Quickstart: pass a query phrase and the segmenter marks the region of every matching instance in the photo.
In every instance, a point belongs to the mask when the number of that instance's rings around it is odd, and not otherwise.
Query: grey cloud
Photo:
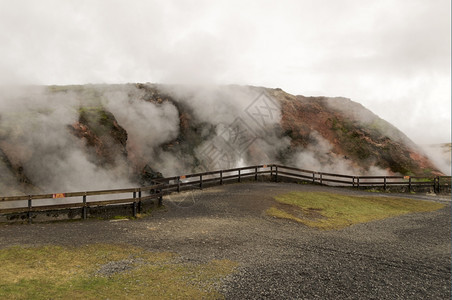
[[[441,0],[359,1],[355,0],[339,1],[242,1],[67,1],[45,0],[39,2],[23,0],[14,1],[0,0],[0,84],[57,84],[139,82],[208,84],[247,84],[282,88],[293,94],[309,94],[305,91],[316,91],[327,96],[343,96],[362,103],[396,126],[409,131],[408,135],[417,142],[446,142],[450,137],[450,1]],[[425,114],[420,115],[409,106],[414,103],[420,105]],[[435,127],[440,129],[434,140],[426,128]],[[402,120],[392,111],[404,111],[409,121]],[[434,111],[448,111],[448,115],[438,114]],[[388,102],[394,107],[389,111],[386,107]]]

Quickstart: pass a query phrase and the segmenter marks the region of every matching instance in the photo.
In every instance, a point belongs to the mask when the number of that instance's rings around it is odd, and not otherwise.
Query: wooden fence
[[[271,165],[275,168],[276,176],[282,176],[286,178],[302,179],[305,181],[324,185],[352,187],[359,188],[381,188],[384,190],[390,189],[390,187],[405,187],[407,192],[410,192],[419,187],[430,188],[435,193],[446,192],[450,192],[451,184],[451,176],[438,176],[434,177],[412,176],[360,176],[337,174],[307,170],[279,165]]]
[[[422,177],[410,176],[357,176],[319,172],[280,165],[273,164],[269,165],[260,165],[213,171],[157,179],[154,185],[136,188],[50,194],[20,196],[0,197],[0,214],[26,213],[30,223],[33,213],[39,211],[80,208],[83,220],[87,218],[87,210],[92,207],[119,204],[132,204],[133,216],[140,212],[142,201],[154,199],[158,199],[158,205],[162,204],[163,196],[171,192],[179,192],[183,189],[202,188],[206,185],[220,185],[232,181],[240,182],[245,179],[258,181],[258,177],[277,182],[287,180],[293,180],[325,185],[358,188],[381,188],[385,190],[394,186],[405,187],[407,192],[419,187],[429,188],[436,193],[445,192],[450,192],[451,182],[451,176]],[[3,208],[8,202],[11,207]],[[149,194],[144,196],[145,191]],[[104,199],[111,197],[114,199]]]
[[[0,208],[0,214],[22,213],[27,212],[29,222],[31,222],[33,212],[41,211],[80,208],[82,211],[82,218],[86,220],[88,208],[92,207],[119,204],[126,204],[131,203],[133,207],[133,215],[136,216],[141,206],[141,202],[150,199],[157,199],[161,205],[163,193],[162,194],[163,184],[158,184],[147,187],[121,189],[78,192],[21,196],[0,197],[0,205],[3,203],[12,203],[13,208]],[[110,195],[130,194],[131,192],[132,197],[123,197],[114,199],[102,200],[97,200],[95,196],[107,197]],[[151,191],[149,195],[143,197],[142,192]],[[78,198],[74,201],[71,201],[72,198]],[[93,199],[87,199],[91,196]]]

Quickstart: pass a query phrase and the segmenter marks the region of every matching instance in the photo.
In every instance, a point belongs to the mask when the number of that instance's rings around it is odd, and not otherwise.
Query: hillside
[[[249,164],[277,162],[314,170],[353,174],[379,174],[434,175],[440,173],[430,160],[403,133],[356,102],[343,98],[309,97],[291,95],[279,89],[244,86],[194,87],[146,84],[125,84],[121,85],[98,85],[31,87],[1,92],[0,107],[0,195],[9,194],[126,187],[141,184],[148,184],[153,178],[209,169],[229,168]]]
[[[353,166],[353,170],[361,170],[360,173],[372,173],[379,172],[376,168],[383,170],[389,174],[418,175],[427,175],[440,173],[432,163],[409,138],[389,123],[380,118],[365,108],[360,104],[345,98],[307,97],[289,95],[281,91],[276,91],[272,93],[282,104],[282,120],[281,125],[292,140],[291,146],[296,149],[316,149],[315,155],[321,161],[327,161],[333,157]],[[320,141],[326,141],[326,147],[319,147]],[[312,145],[313,140],[317,146]]]

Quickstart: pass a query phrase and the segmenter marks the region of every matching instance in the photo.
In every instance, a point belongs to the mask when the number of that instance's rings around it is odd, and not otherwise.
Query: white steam
[[[173,85],[151,86],[120,85],[116,86],[95,86],[75,87],[53,91],[43,88],[18,88],[2,91],[0,95],[0,177],[2,189],[17,177],[8,163],[16,170],[23,168],[23,175],[42,192],[81,191],[135,186],[139,183],[130,181],[147,166],[165,176],[179,175],[195,171],[231,168],[257,164],[286,163],[305,169],[324,172],[354,175],[369,173],[376,175],[388,174],[385,170],[372,166],[365,171],[347,157],[335,154],[329,141],[318,132],[311,131],[308,147],[293,149],[290,138],[284,134],[281,125],[281,109],[280,102],[268,95],[264,88],[236,86],[189,86]],[[97,107],[113,114],[119,126],[127,131],[127,157],[115,154],[110,164],[97,163],[98,157],[88,150],[88,139],[76,137],[72,126],[78,122],[82,107]],[[327,101],[331,108],[343,113],[350,118],[369,125],[386,128],[389,136],[399,140],[406,139],[388,123],[380,122],[378,117],[365,109],[347,99],[339,98]],[[149,89],[166,97],[150,99]],[[24,191],[23,186],[10,187],[9,192]],[[101,142],[116,143],[108,135]],[[187,114],[188,122],[181,114]],[[166,95],[173,100],[167,101]]]
[[[76,138],[70,131],[70,126],[78,120],[79,100],[71,93],[64,93],[50,94],[43,88],[29,88],[13,93],[2,93],[2,98],[0,102],[0,146],[11,161],[12,165],[23,167],[25,174],[34,185],[42,192],[74,191],[124,187],[132,185],[127,178],[127,169],[119,163],[117,167],[111,167],[107,169],[98,167],[89,159],[84,141]]]
[[[171,141],[177,137],[179,133],[179,117],[177,108],[171,102],[165,102],[158,104],[143,100],[143,92],[132,86],[127,86],[120,91],[106,92],[102,98],[102,103],[105,108],[113,114],[119,123],[128,133],[127,149],[129,154],[129,159],[134,162],[137,167],[141,168],[148,163],[157,163],[161,154],[161,145]]]
[[[275,129],[280,125],[281,113],[280,103],[265,93],[265,88],[238,86],[177,86],[163,86],[164,91],[189,108],[197,122],[204,123],[203,129],[199,133],[204,141],[194,150],[197,159],[200,163],[200,170],[224,169],[237,167],[245,165],[277,162],[278,153],[290,145],[290,139],[278,135]]]
[[[439,170],[445,174],[451,176],[451,143],[447,144],[443,144],[425,145],[421,147],[424,152]]]
[[[316,131],[312,131],[310,135],[310,139],[312,142],[304,149],[296,153],[293,158],[292,164],[300,168],[316,171],[350,175],[355,175],[361,173],[351,160],[349,160],[345,157],[342,157],[332,152],[333,146]]]

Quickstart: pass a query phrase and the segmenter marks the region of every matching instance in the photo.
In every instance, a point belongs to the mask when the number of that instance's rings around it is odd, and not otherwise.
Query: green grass
[[[126,216],[119,215],[115,216],[111,219],[116,220],[126,220],[133,219],[133,217],[127,216]]]
[[[174,260],[177,256],[171,253],[157,253],[149,252],[137,247],[118,245],[97,244],[78,247],[44,246],[40,247],[12,247],[0,250],[0,299],[174,299],[216,299],[222,297],[214,288],[214,284],[227,275],[233,272],[237,264],[228,260],[216,260],[203,264],[176,263]],[[127,270],[113,273],[98,272],[110,263],[127,261]]]
[[[361,223],[388,218],[410,213],[427,212],[440,209],[445,206],[439,203],[427,201],[414,200],[405,198],[387,197],[381,197],[372,195],[366,196],[349,196],[323,192],[294,192],[286,194],[280,195],[274,198],[278,203],[285,204],[278,207],[273,207],[267,210],[267,214],[275,217],[289,219],[299,222],[308,226],[323,229],[340,229],[354,224]]]
[[[89,126],[92,132],[93,132],[99,137],[110,133],[111,130],[114,126],[114,116],[108,112],[101,106],[87,106],[79,108],[79,121]]]

